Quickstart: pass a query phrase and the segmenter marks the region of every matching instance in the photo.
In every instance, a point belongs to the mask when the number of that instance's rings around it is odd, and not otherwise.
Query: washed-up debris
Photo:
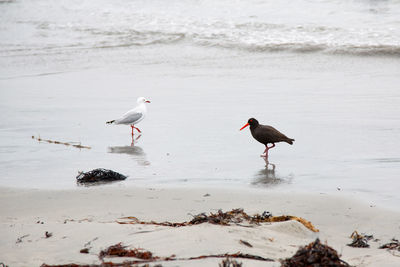
[[[133,257],[149,261],[149,260],[154,261],[159,259],[159,257],[153,257],[153,254],[149,251],[147,251],[143,249],[138,248],[132,249],[127,249],[127,246],[124,246],[120,243],[111,246],[106,249],[101,251],[98,258],[102,259],[105,257],[115,256],[118,257]]]
[[[223,225],[239,224],[245,222],[253,224],[288,221],[291,220],[295,220],[301,223],[310,230],[314,232],[320,231],[314,227],[310,222],[302,218],[294,216],[287,215],[279,216],[272,216],[272,214],[268,212],[264,212],[263,214],[257,214],[250,216],[243,211],[243,209],[234,209],[227,212],[223,212],[220,209],[216,214],[211,213],[207,215],[203,213],[196,215],[191,221],[187,222],[176,223],[166,222],[153,222],[155,221],[145,222],[141,221],[133,216],[131,216],[120,218],[128,221],[117,221],[117,223],[122,224],[146,224],[164,226],[175,227],[179,227],[199,224],[204,223],[210,223],[214,224]]]
[[[111,170],[100,168],[91,171],[85,172],[79,172],[79,174],[76,178],[78,184],[94,184],[124,180],[128,177],[126,176]]]
[[[0,262],[0,267],[10,267],[7,265],[2,262]]]
[[[219,263],[219,267],[242,267],[242,263],[240,263],[233,259],[231,259],[228,257],[225,259],[221,261],[223,262]]]
[[[18,238],[17,237],[16,245],[18,243],[22,243],[24,238],[28,237],[30,235],[28,234],[22,236]]]
[[[239,252],[232,254],[224,254],[206,255],[196,257],[184,258],[177,258],[177,260],[195,260],[207,258],[228,258],[226,257],[232,258],[236,258],[249,259],[263,261],[267,261],[271,262],[275,260],[267,258],[265,258],[260,256],[248,254],[243,254]]]
[[[383,249],[396,250],[396,248],[399,252],[400,250],[400,244],[399,240],[398,240],[394,238],[392,238],[391,242],[385,244],[379,247],[379,249]]]
[[[83,148],[86,149],[91,149],[91,147],[89,146],[80,145],[82,144],[79,142],[66,142],[56,141],[48,139],[42,139],[39,135],[39,137],[32,136],[32,139],[34,139],[40,142],[45,142],[55,144],[62,144],[60,145],[70,146],[81,149]]]
[[[241,258],[257,260],[264,261],[273,261],[272,259],[264,258],[260,256],[248,254],[243,254],[239,252],[232,254],[227,254],[205,255],[200,256],[185,258],[178,258],[174,255],[167,257],[163,257],[155,256],[149,251],[140,248],[128,249],[127,250],[127,246],[123,246],[122,243],[118,243],[118,244],[111,246],[106,249],[101,251],[98,257],[103,260],[106,257],[110,257],[114,256],[119,257],[134,257],[140,259],[139,261],[129,261],[134,264],[138,263],[143,262],[168,261],[174,261],[179,260],[183,261],[188,260],[194,260],[208,258],[225,258],[229,257],[234,258]]]
[[[89,253],[89,248],[84,248],[80,250],[80,253],[87,254]]]
[[[249,247],[253,247],[250,243],[244,240],[241,240],[238,242],[244,245]]]
[[[205,255],[186,258],[178,258],[174,255],[167,257],[163,257],[155,256],[149,251],[142,249],[128,249],[120,243],[118,243],[100,252],[99,257],[102,261],[102,263],[98,265],[94,264],[90,265],[66,264],[60,265],[52,265],[42,264],[41,267],[118,267],[139,267],[138,264],[147,263],[147,264],[139,266],[142,267],[150,267],[149,263],[164,261],[182,261],[197,260],[209,258],[223,258],[230,259],[230,264],[234,262],[231,258],[238,258],[273,262],[273,259],[265,258],[260,256],[248,254],[243,254],[239,252],[232,254],[223,254]],[[133,257],[138,259],[136,260],[128,260],[120,263],[107,262],[103,259],[107,257]],[[162,267],[158,264],[152,267]],[[242,266],[240,265],[232,265],[233,267]],[[230,265],[222,265],[225,266],[232,266]]]
[[[346,245],[353,247],[362,248],[368,248],[370,245],[368,243],[369,240],[373,239],[373,235],[360,234],[359,235],[357,231],[355,231],[351,234],[350,238],[354,239],[353,240],[352,243]]]
[[[319,239],[316,239],[315,241],[304,247],[302,247],[290,258],[281,261],[281,267],[290,267],[313,266],[322,266],[339,267],[343,267],[350,266],[349,264],[339,258],[339,256],[336,251],[332,248],[326,245],[321,244]]]
[[[45,238],[50,238],[53,234],[50,232],[46,231],[45,234]]]
[[[92,248],[91,245],[92,242],[97,240],[98,238],[99,237],[95,237],[95,238],[89,241],[84,244],[84,248],[80,250],[80,253],[87,254],[88,254],[90,249]]]

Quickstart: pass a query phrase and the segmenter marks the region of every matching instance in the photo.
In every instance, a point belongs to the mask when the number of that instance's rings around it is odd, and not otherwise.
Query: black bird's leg
[[[264,152],[261,156],[262,157],[266,157],[264,158],[268,159],[268,153],[269,149],[273,148],[274,146],[275,148],[275,144],[273,143],[272,142],[272,146],[268,147],[268,145],[264,145],[266,146],[266,148]]]

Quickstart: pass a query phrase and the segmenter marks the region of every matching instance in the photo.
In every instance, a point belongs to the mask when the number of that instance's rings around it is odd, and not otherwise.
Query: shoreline
[[[343,260],[354,266],[374,266],[385,261],[385,266],[399,266],[400,258],[383,249],[377,249],[381,245],[387,243],[399,232],[400,213],[373,206],[348,197],[342,197],[325,194],[310,194],[271,192],[247,189],[183,188],[158,187],[110,187],[84,188],[80,190],[46,190],[7,188],[0,188],[2,222],[0,249],[2,262],[11,266],[39,266],[43,263],[50,264],[98,264],[99,260],[97,256],[100,250],[120,242],[132,248],[142,248],[164,257],[174,254],[179,258],[212,254],[241,252],[273,259],[275,262],[261,262],[238,259],[246,266],[279,266],[279,259],[291,257],[299,247],[314,241],[317,237],[341,254]],[[320,232],[314,233],[296,221],[290,221],[266,224],[255,227],[244,227],[239,225],[223,226],[208,223],[186,227],[174,228],[162,226],[134,224],[124,225],[115,222],[122,217],[133,216],[142,221],[171,222],[180,222],[189,221],[197,214],[231,210],[241,208],[249,215],[260,214],[267,210],[275,216],[286,215],[298,216],[311,222]],[[380,241],[369,241],[370,248],[353,248],[346,245],[352,242],[350,236],[354,231],[371,235]],[[203,259],[195,261],[171,262],[159,262],[164,266],[202,266],[210,263],[216,266],[222,259]],[[78,253],[89,242],[91,247],[89,254]],[[253,247],[244,246],[239,240],[249,242]],[[53,234],[48,238],[44,237],[46,231]],[[20,243],[16,241],[23,236]]]
[[[139,182],[134,185],[132,181],[128,181],[119,181],[97,185],[80,185],[74,184],[74,186],[65,188],[53,187],[40,187],[36,188],[29,185],[25,187],[20,186],[16,187],[5,185],[0,185],[0,192],[7,191],[12,191],[16,190],[21,192],[36,191],[51,192],[74,191],[91,190],[95,191],[102,190],[106,191],[138,189],[150,189],[192,190],[196,191],[201,190],[212,190],[224,192],[224,191],[243,192],[241,193],[248,192],[259,194],[275,194],[307,196],[314,196],[325,195],[331,197],[350,200],[368,205],[372,207],[397,213],[400,212],[400,210],[394,199],[379,195],[372,194],[367,192],[356,191],[338,187],[330,190],[322,189],[318,191],[313,188],[314,192],[307,192],[305,188],[297,188],[291,189],[285,186],[261,186],[250,184],[222,184],[221,182],[215,183],[195,183],[191,184],[185,183],[151,183],[153,184]]]

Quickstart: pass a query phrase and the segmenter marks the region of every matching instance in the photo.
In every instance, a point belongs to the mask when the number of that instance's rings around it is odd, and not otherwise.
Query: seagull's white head
[[[139,97],[137,100],[138,105],[139,104],[145,103],[149,103],[151,102],[143,97]]]

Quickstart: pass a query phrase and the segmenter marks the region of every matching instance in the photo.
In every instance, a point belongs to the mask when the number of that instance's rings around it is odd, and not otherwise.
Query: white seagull
[[[138,105],[133,109],[130,110],[120,117],[120,118],[106,122],[108,124],[121,124],[130,125],[132,129],[132,137],[134,133],[134,129],[137,129],[138,132],[141,133],[140,129],[139,129],[133,125],[138,123],[144,119],[147,113],[147,110],[146,103],[151,103],[143,97],[139,97],[137,100]]]

